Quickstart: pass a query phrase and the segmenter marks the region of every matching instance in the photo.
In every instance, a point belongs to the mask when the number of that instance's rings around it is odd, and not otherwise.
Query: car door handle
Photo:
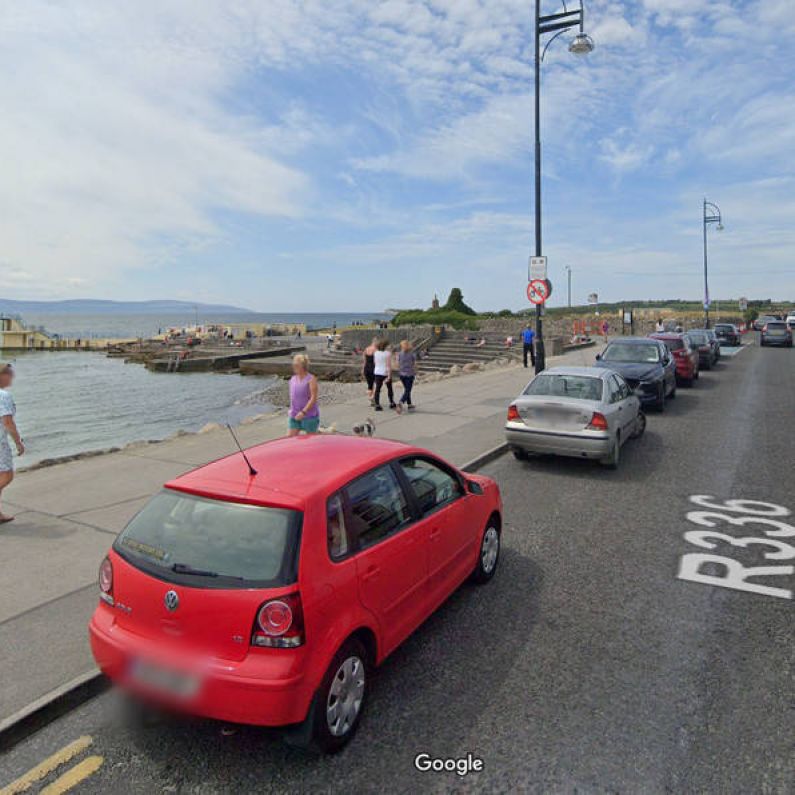
[[[440,533],[440,529],[438,528],[433,528],[430,533],[430,540],[435,540],[439,537]]]
[[[376,566],[371,566],[362,576],[362,581],[367,582],[375,578],[380,572],[380,568]]]

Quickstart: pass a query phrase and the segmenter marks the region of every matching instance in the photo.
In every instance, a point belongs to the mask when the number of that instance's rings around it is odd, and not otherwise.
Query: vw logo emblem
[[[179,597],[175,590],[170,590],[165,594],[164,601],[165,605],[168,610],[172,611],[176,610],[179,605]]]

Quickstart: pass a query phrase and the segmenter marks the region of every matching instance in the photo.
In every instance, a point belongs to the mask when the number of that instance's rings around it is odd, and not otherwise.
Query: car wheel
[[[366,703],[368,691],[368,655],[363,645],[354,638],[350,638],[338,650],[324,676],[305,721],[296,730],[285,732],[285,739],[290,745],[318,753],[331,754],[338,752],[352,739],[358,727]]]
[[[472,579],[475,583],[484,584],[492,579],[496,571],[499,559],[501,536],[496,520],[492,516],[484,531],[481,542],[478,560],[472,575]]]
[[[692,378],[693,381],[698,380],[700,376],[700,370],[696,370]]]
[[[529,455],[523,450],[514,449],[512,452],[515,459],[519,461],[526,461],[529,459]]]
[[[620,434],[617,432],[612,449],[608,456],[600,460],[601,465],[614,470],[618,468],[620,461],[620,452],[621,448],[620,439]]]
[[[677,385],[675,380],[670,393],[668,396],[669,399],[676,399]]]
[[[664,381],[660,387],[660,391],[657,400],[655,404],[655,408],[659,413],[663,413],[665,409],[666,396],[665,391],[665,386]]]
[[[646,428],[646,417],[644,412],[640,411],[639,410],[636,420],[635,430],[631,438],[638,439],[643,436]]]

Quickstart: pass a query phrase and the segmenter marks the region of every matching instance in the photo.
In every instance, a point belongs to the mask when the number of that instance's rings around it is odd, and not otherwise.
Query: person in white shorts
[[[14,464],[11,446],[11,440],[13,440],[18,455],[22,455],[24,451],[24,445],[15,423],[16,406],[13,397],[8,390],[11,386],[14,378],[14,371],[11,363],[0,363],[0,497],[4,488],[10,484],[14,476]],[[14,517],[6,515],[0,512],[0,524],[12,521]]]

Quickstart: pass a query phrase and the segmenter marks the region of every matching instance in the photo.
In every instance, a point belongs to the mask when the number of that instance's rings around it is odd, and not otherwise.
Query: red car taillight
[[[516,405],[510,405],[508,409],[507,421],[521,421],[521,417]]]
[[[604,415],[598,412],[594,412],[590,421],[586,427],[591,430],[608,431],[608,424]]]
[[[264,647],[287,648],[293,648],[304,644],[304,627],[303,614],[300,595],[296,593],[270,600],[262,605],[258,611],[254,631],[252,635],[252,645]]]
[[[683,349],[679,349],[673,351],[675,357],[680,358],[686,357],[686,351]]]
[[[113,568],[110,560],[107,556],[102,562],[99,569],[98,581],[100,589],[100,598],[108,604],[113,605],[114,601],[112,594],[113,586]]]

